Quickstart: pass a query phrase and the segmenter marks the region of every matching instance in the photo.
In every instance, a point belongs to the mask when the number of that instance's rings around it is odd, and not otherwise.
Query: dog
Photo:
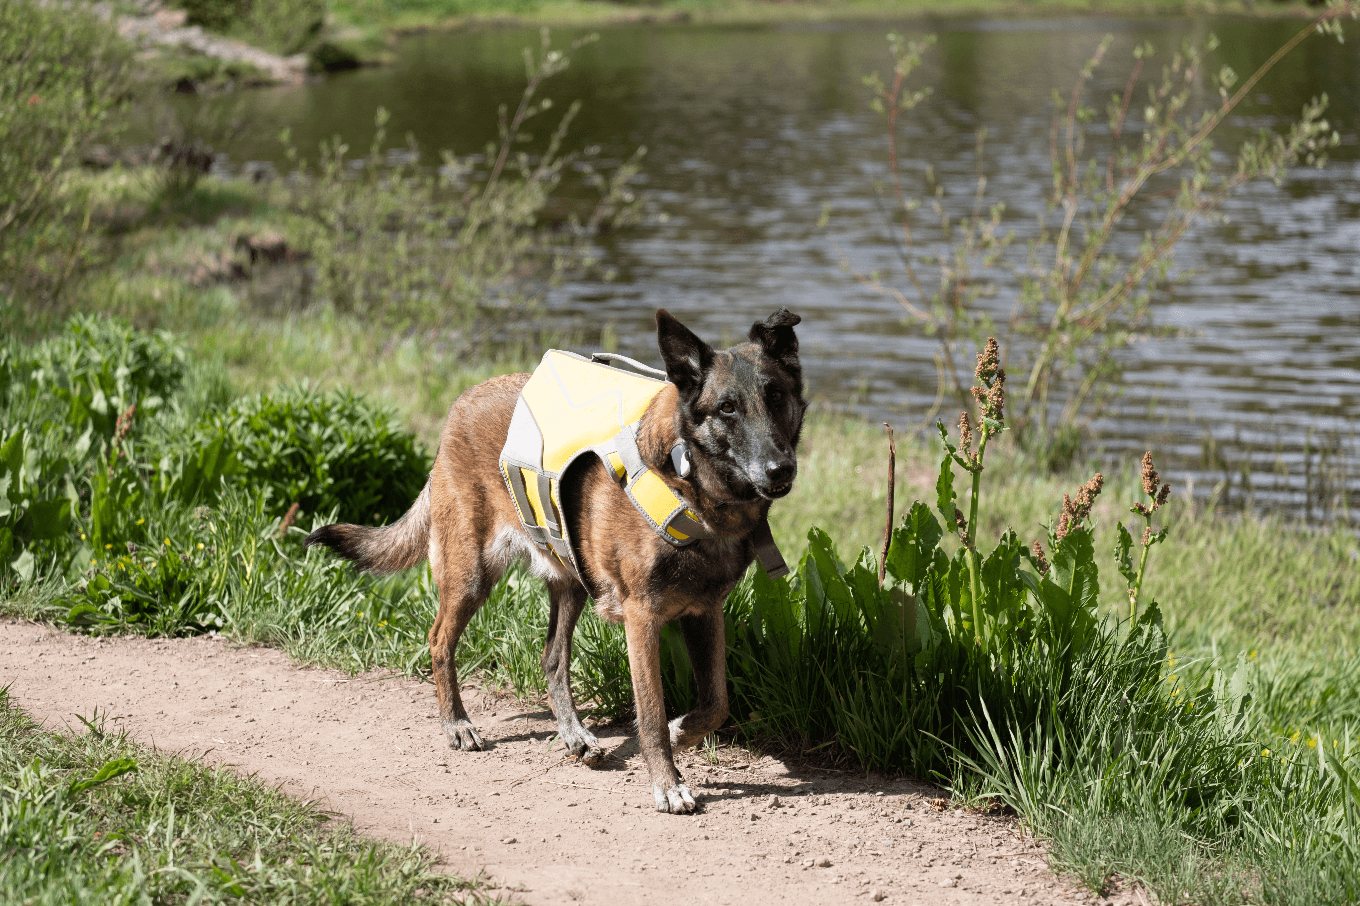
[[[571,638],[589,595],[603,618],[624,624],[641,747],[659,812],[690,813],[696,801],[675,767],[673,751],[698,744],[728,716],[723,603],[758,553],[773,548],[766,517],[773,501],[789,494],[797,473],[796,451],[806,408],[795,327],[801,319],[784,308],[750,328],[748,342],[717,352],[663,308],[654,315],[666,380],[635,426],[636,452],[705,530],[679,547],[634,505],[602,459],[587,455],[561,474],[557,500],[573,555],[565,560],[531,536],[499,461],[528,373],[496,377],[464,392],[450,407],[429,481],[406,515],[386,527],[331,524],[313,531],[304,543],[325,545],[367,572],[386,573],[416,565],[428,556],[440,596],[437,615],[429,634],[433,674],[444,732],[451,749],[478,750],[485,746],[462,703],[454,653],[463,631],[510,563],[522,559],[549,587],[550,615],[542,664],[559,733],[569,752],[590,766],[602,763],[605,752],[579,719],[570,685]],[[698,701],[691,711],[667,723],[660,670],[660,629],[677,620],[693,667]]]

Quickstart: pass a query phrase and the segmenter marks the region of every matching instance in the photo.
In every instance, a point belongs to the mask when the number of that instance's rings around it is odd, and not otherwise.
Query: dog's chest
[[[632,558],[631,562],[615,564],[617,571],[608,570],[606,575],[598,576],[596,609],[601,616],[616,621],[623,621],[625,606],[645,606],[654,619],[665,623],[683,616],[710,612],[715,606],[720,607],[754,558],[748,543],[740,539],[713,539],[700,542],[693,547],[679,550],[660,545],[651,558]]]

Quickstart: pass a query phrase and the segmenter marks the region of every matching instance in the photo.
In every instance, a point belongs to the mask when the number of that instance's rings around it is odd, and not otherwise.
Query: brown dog
[[[519,517],[497,462],[527,373],[494,378],[461,394],[449,411],[429,482],[410,510],[394,524],[380,528],[336,524],[317,529],[306,540],[328,546],[364,570],[381,573],[412,566],[429,557],[439,593],[439,610],[429,635],[435,684],[449,746],[470,751],[484,747],[462,704],[454,657],[459,637],[508,565],[520,558],[549,586],[551,612],[542,663],[562,740],[588,765],[605,757],[597,739],[580,723],[569,682],[572,631],[590,593],[601,616],[624,624],[642,748],[659,811],[692,812],[696,804],[674,765],[673,748],[693,746],[722,724],[727,715],[723,602],[755,557],[771,501],[788,494],[796,473],[795,453],[805,409],[795,326],[801,319],[784,309],[751,327],[747,343],[716,352],[663,309],[656,312],[658,341],[669,381],[649,404],[636,429],[641,461],[685,500],[709,536],[680,548],[661,539],[596,456],[584,457],[561,477],[561,506],[581,575],[534,544]],[[662,692],[659,645],[661,627],[678,619],[693,667],[699,702],[693,710],[667,724]],[[670,453],[682,441],[689,450],[688,462],[677,463]]]

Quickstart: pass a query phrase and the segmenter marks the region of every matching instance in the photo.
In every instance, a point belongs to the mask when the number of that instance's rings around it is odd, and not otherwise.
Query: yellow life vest
[[[581,579],[580,569],[563,515],[560,492],[562,476],[585,454],[597,455],[637,509],[662,539],[677,547],[686,547],[698,540],[715,537],[694,512],[690,504],[642,462],[635,437],[639,420],[666,384],[665,374],[620,355],[598,353],[590,358],[558,350],[549,350],[520,393],[498,464],[517,512],[529,536],[541,550],[549,550]],[[763,520],[757,532],[757,547],[768,572],[788,571],[769,534],[768,523]],[[628,372],[604,363],[619,361],[641,373]],[[672,455],[679,465],[686,453],[679,445]],[[777,564],[769,559],[767,549],[773,549]]]

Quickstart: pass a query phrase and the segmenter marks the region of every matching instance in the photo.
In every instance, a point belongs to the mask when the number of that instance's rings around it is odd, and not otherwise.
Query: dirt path
[[[702,806],[693,817],[655,813],[635,739],[619,729],[596,730],[612,752],[601,770],[566,761],[550,744],[556,725],[546,709],[493,698],[469,687],[468,708],[490,747],[480,754],[449,751],[434,712],[433,686],[420,681],[296,666],[278,649],[238,647],[223,639],[92,639],[25,623],[0,620],[0,685],[9,684],[15,701],[51,729],[75,724],[96,709],[144,743],[233,765],[348,816],[362,832],[409,843],[413,834],[460,874],[489,873],[510,900],[538,904],[815,904],[882,901],[901,904],[1078,903],[1088,896],[1048,872],[1043,853],[1019,840],[1015,823],[931,806],[938,790],[911,783],[816,771],[797,773],[766,757],[755,763],[724,748],[715,767],[691,752],[676,759]]]

